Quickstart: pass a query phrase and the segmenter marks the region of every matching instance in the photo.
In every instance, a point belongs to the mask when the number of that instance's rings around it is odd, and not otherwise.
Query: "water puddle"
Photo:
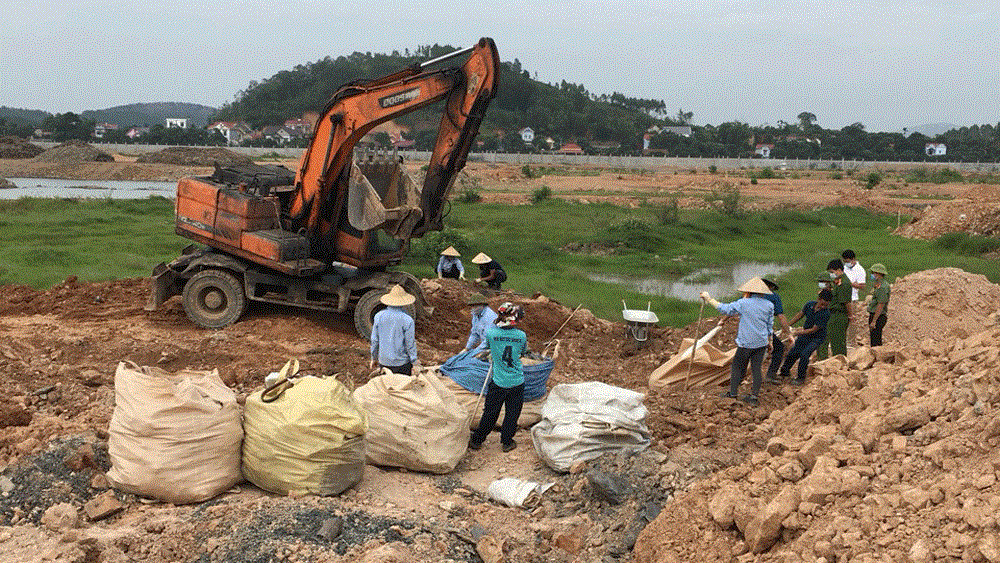
[[[700,292],[707,291],[715,297],[720,299],[736,294],[736,288],[750,277],[758,277],[770,274],[777,276],[801,267],[801,264],[783,264],[764,262],[742,262],[732,265],[698,270],[679,279],[659,278],[641,278],[592,273],[587,275],[589,280],[622,285],[641,294],[665,297],[671,297],[691,301],[699,300]]]
[[[16,187],[0,189],[0,199],[17,199],[21,197],[58,198],[101,198],[124,199],[143,199],[155,195],[171,198],[175,197],[177,182],[135,181],[121,180],[74,180],[43,178],[6,178]]]

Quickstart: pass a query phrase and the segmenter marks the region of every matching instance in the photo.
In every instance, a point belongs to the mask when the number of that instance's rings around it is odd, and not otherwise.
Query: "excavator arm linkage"
[[[354,159],[354,148],[364,135],[379,124],[444,99],[444,109],[435,145],[420,194],[421,216],[409,236],[420,236],[430,230],[441,230],[444,204],[450,194],[456,175],[463,168],[489,103],[495,95],[500,60],[493,39],[483,38],[475,45],[374,80],[355,82],[341,87],[327,105],[319,119],[313,139],[303,155],[295,180],[296,189],[290,203],[289,214],[295,231],[307,233],[308,237],[329,239],[347,199],[347,185],[350,174],[344,173]],[[429,68],[467,53],[469,58],[460,66]]]

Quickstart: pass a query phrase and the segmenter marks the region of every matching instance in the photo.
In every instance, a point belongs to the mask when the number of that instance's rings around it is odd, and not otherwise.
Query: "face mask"
[[[818,284],[817,284],[820,289],[824,289],[825,288],[827,284],[824,282],[818,282]]]
[[[870,274],[870,279],[874,281],[876,278],[874,274]]]
[[[831,272],[829,275],[831,279],[836,279],[837,277],[837,275],[836,274]]]

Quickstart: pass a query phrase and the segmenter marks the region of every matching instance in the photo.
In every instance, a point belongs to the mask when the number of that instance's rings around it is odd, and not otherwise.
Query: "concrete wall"
[[[876,168],[886,170],[902,170],[923,167],[947,167],[968,172],[981,172],[1000,171],[1000,163],[943,162],[940,158],[929,161],[866,161],[839,159],[770,159],[631,156],[567,155],[499,153],[470,153],[468,161],[475,162],[506,163],[516,165],[551,165],[555,164],[588,165],[613,168],[640,169],[672,168],[705,170],[714,165],[719,170],[732,170],[769,167],[776,170],[796,170],[861,169]],[[132,155],[163,150],[171,145],[110,144],[91,143],[105,152]],[[274,154],[297,159],[305,149],[298,148],[225,147],[233,151],[253,157]],[[427,151],[400,151],[399,154],[408,160],[423,161],[429,160],[431,153]],[[59,144],[52,142],[32,141],[43,148],[50,148]]]

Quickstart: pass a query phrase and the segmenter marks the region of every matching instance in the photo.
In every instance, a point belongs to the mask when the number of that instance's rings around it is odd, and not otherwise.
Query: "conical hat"
[[[492,260],[489,256],[481,252],[475,256],[471,261],[472,263],[477,264],[484,264],[488,263]]]
[[[390,290],[388,293],[380,297],[380,302],[388,306],[404,306],[409,305],[415,302],[415,297],[406,292],[400,285],[396,284]]]
[[[765,283],[759,277],[755,277],[749,279],[736,289],[739,291],[744,292],[766,294],[770,294],[772,293]]]
[[[452,246],[450,246],[441,252],[441,255],[448,256],[456,257],[460,257],[460,253]]]

